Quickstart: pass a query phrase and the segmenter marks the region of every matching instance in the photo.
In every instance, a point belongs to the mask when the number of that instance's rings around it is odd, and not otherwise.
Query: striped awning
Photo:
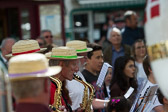
[[[108,7],[115,6],[113,7],[119,6],[123,6],[138,5],[145,5],[146,0],[77,0],[78,2],[81,6],[81,7],[86,8],[91,8],[95,7],[93,8],[100,7],[98,8],[103,7]]]

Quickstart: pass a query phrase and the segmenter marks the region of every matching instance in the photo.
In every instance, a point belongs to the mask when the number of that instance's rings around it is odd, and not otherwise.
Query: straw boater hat
[[[56,66],[50,67],[48,65],[47,57],[46,59],[45,55],[37,53],[32,53],[28,54],[25,54],[16,56],[11,58],[9,62],[9,70],[8,68],[9,77],[11,81],[22,80],[27,80],[33,78],[46,77],[58,74],[61,70],[61,68],[60,66]]]
[[[38,42],[39,41],[33,40],[21,40],[17,42],[12,46],[12,54],[9,54],[5,56],[10,57],[22,54],[33,53],[38,52],[42,52],[48,48],[40,48]]]
[[[83,58],[83,56],[77,56],[76,50],[74,48],[64,47],[63,46],[61,47],[52,48],[52,52],[46,54],[46,56],[48,59],[52,59],[65,60],[72,60],[76,59]]]
[[[74,41],[70,41],[66,43],[67,48],[68,47],[75,48],[77,53],[83,53],[88,52],[94,50],[91,48],[87,48],[87,46],[86,42],[78,40],[72,40]]]

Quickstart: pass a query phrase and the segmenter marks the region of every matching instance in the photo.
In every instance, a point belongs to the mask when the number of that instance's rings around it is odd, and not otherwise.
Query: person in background
[[[56,46],[53,42],[53,36],[51,31],[47,29],[43,30],[42,30],[40,34],[40,37],[43,38],[46,42],[46,47],[52,46],[50,47],[56,47]]]
[[[1,44],[1,56],[0,54],[1,67],[3,68],[4,72],[8,73],[7,72],[8,66],[8,60],[11,58],[4,56],[11,53],[12,53],[12,47],[15,43],[16,41],[12,38],[7,38],[3,39],[3,40]]]
[[[138,21],[136,12],[129,10],[127,11],[126,11],[124,15],[125,23],[125,27],[121,30],[123,39],[122,42],[124,44],[126,44],[132,46],[134,42],[138,39],[144,39],[144,32],[142,28],[138,27]]]
[[[105,99],[109,99],[110,97],[110,87],[109,89],[111,81],[112,80],[112,76],[113,70],[112,72],[112,67],[109,67],[106,75],[104,83],[104,87]]]
[[[39,37],[35,40],[38,41],[40,48],[45,48],[46,46],[46,41],[42,38]]]
[[[113,28],[109,30],[108,35],[108,40],[112,43],[105,49],[104,54],[104,61],[107,62],[114,67],[115,60],[119,57],[122,56],[126,55],[130,56],[131,52],[131,50],[129,46],[127,45],[121,44],[122,38],[120,30],[117,28]]]
[[[107,112],[129,112],[129,111],[131,107],[131,102],[127,99],[125,97],[119,96],[121,97],[113,97],[111,98],[109,103],[108,104],[107,108],[106,109]]]
[[[163,105],[164,111],[161,112],[168,112],[168,99],[167,98],[163,96],[162,92],[161,92],[159,88],[157,92],[158,94],[158,98],[160,103]]]
[[[143,63],[143,67],[145,72],[148,79],[145,85],[142,90],[143,91],[139,91],[140,93],[140,98],[137,104],[138,108],[141,107],[141,102],[143,99],[146,92],[148,88],[154,86],[158,86],[158,84],[156,84],[156,83],[153,72],[152,71],[150,64],[149,58],[148,56],[144,59]],[[147,101],[144,108],[144,111],[151,112],[161,112],[163,111],[163,107],[158,100],[158,97],[156,93],[157,91],[156,92],[155,90],[154,95],[151,101],[149,102]]]
[[[132,57],[126,56],[122,56],[116,59],[114,69],[113,76],[110,86],[110,93],[111,97],[116,97],[125,95],[128,90],[130,87],[134,88],[134,91],[132,95],[131,93],[130,100],[133,104],[134,99],[135,101],[135,96],[137,89],[138,85],[137,87],[137,82],[135,76],[136,70],[135,65],[135,61]]]
[[[12,91],[9,89],[10,87],[10,83],[8,79],[8,77],[4,77],[8,74],[8,62],[10,58],[11,57],[7,57],[6,55],[12,53],[12,47],[15,43],[16,42],[15,39],[11,38],[6,38],[2,40],[1,47],[0,62],[0,67],[4,73],[1,74],[1,78],[4,79],[0,81],[2,81],[1,84],[2,90],[5,89],[6,89],[5,91],[5,95],[3,96],[8,95],[10,95],[6,98],[10,100],[6,101],[8,102],[12,99],[13,104],[11,108],[15,109],[15,102],[14,104],[15,100],[14,97],[10,98],[11,97],[11,93],[8,93]],[[4,81],[4,86],[3,84]]]
[[[92,48],[93,50],[89,52],[88,51],[87,58],[88,56],[85,68],[82,72],[83,75],[86,81],[87,82],[93,85],[95,90],[95,96],[93,100],[92,104],[94,111],[95,112],[103,112],[105,107],[108,105],[106,105],[108,101],[109,100],[103,100],[105,99],[104,90],[103,92],[104,86],[102,87],[98,87],[96,84],[99,74],[100,71],[102,67],[104,60],[103,62],[103,58],[102,47],[97,44],[88,44],[88,47]]]
[[[45,39],[40,37],[36,39],[38,41],[40,48],[48,48],[46,50],[41,53],[45,54],[49,52],[51,52],[52,48],[54,47],[50,45],[46,45],[46,41],[44,40]]]
[[[132,47],[132,54],[135,60],[135,64],[137,68],[137,76],[136,76],[138,83],[138,85],[140,85],[145,81],[147,80],[147,77],[144,71],[143,66],[143,61],[147,55],[147,51],[144,41],[141,39],[137,39],[139,40],[136,40]]]
[[[14,112],[50,112],[49,107],[48,109],[50,94],[50,83],[49,76],[55,75],[59,73],[61,71],[61,67],[57,66],[53,67],[48,67],[48,62],[46,58],[43,54],[35,53],[31,53],[33,54],[24,54],[12,57],[9,61],[9,69],[8,69],[10,81],[11,81],[12,90],[16,99],[17,104],[16,107],[16,111]]]
[[[107,23],[105,23],[102,25],[101,32],[101,39],[98,44],[101,46],[102,46],[102,50],[104,51],[105,49],[110,43],[107,38],[107,35],[108,27]]]

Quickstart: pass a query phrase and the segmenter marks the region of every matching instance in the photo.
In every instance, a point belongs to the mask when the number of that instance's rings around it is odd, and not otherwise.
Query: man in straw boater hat
[[[30,54],[25,54],[16,56],[11,58],[9,62],[9,68],[8,70],[13,92],[16,99],[17,104],[16,107],[16,112],[50,112],[50,109],[49,111],[48,107],[50,96],[50,83],[49,76],[55,75],[59,73],[61,71],[61,67],[59,66],[48,67],[48,61],[46,57],[42,54],[36,53],[32,53]]]
[[[36,53],[40,53],[46,50],[48,48],[40,48],[39,43],[38,45],[38,41],[34,40],[19,40],[19,41],[15,43],[12,47],[12,53],[6,55],[6,57],[11,57],[22,54],[34,53],[38,52]]]
[[[58,78],[62,83],[62,93],[61,102],[64,107],[65,105],[66,110],[70,112],[72,111],[71,106],[68,104],[71,104],[71,100],[69,96],[68,91],[65,86],[65,82],[67,82],[64,80],[72,80],[74,75],[73,75],[78,69],[77,59],[82,58],[84,57],[82,56],[77,56],[76,50],[74,48],[64,47],[56,47],[58,48],[53,48],[51,53],[46,54],[47,58],[51,60],[49,60],[49,65],[52,66],[58,65],[62,67],[62,71],[57,75],[53,77],[56,78]],[[57,88],[55,84],[56,83],[51,83],[51,89],[50,104],[54,104],[55,100],[54,102],[54,96]]]
[[[40,53],[46,50],[46,48],[40,48],[39,43],[38,45],[38,41],[34,40],[19,40],[19,41],[15,43],[12,47],[11,53],[6,55],[5,56],[9,58],[19,55],[23,54],[36,53],[34,52]],[[13,99],[13,107],[15,110],[15,102],[16,104],[14,97]]]
[[[73,79],[72,81],[68,81],[67,79],[66,83],[67,82],[66,86],[69,91],[69,95],[72,101],[72,110],[80,111],[80,107],[79,109],[81,103],[82,103],[84,89],[84,85],[77,81]],[[78,69],[79,67],[78,71],[76,71],[78,76],[81,78],[82,78],[82,80],[86,81],[84,77],[83,76],[80,71],[82,71],[86,62],[87,56],[87,52],[92,51],[92,48],[87,48],[87,46],[86,42],[78,40],[72,40],[74,41],[70,41],[66,43],[67,48],[68,47],[75,48],[78,56],[82,56],[85,58],[80,58],[78,62]]]
[[[66,46],[70,47],[75,48],[78,55],[79,56],[84,56],[84,58],[81,58],[79,61],[78,68],[79,66],[79,71],[77,71],[77,75],[82,78],[82,80],[86,81],[83,75],[80,71],[83,71],[85,65],[87,60],[87,55],[90,51],[91,53],[94,47],[94,50],[96,46],[97,47],[99,48],[99,46],[95,45],[94,46],[92,49],[91,47],[87,47],[87,46],[86,42],[78,40],[72,40],[74,41],[70,41],[66,43]],[[80,111],[80,104],[81,104],[83,99],[84,85],[75,80],[71,80],[73,81],[67,81],[67,89],[69,90],[69,94],[71,98],[72,102],[72,109],[75,110]],[[95,109],[99,109],[104,108],[104,103],[105,103],[109,102],[106,100],[102,100],[95,98],[93,100],[94,104],[93,102],[93,108]],[[77,88],[79,89],[76,89]]]

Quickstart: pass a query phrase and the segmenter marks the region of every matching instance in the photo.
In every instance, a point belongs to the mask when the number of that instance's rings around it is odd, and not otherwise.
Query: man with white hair
[[[114,67],[114,63],[115,61],[118,57],[126,55],[130,55],[131,53],[130,47],[127,45],[125,45],[121,43],[122,41],[121,31],[117,28],[113,28],[109,30],[108,36],[108,40],[109,40],[111,44],[105,49],[104,54],[104,61],[107,62]]]

